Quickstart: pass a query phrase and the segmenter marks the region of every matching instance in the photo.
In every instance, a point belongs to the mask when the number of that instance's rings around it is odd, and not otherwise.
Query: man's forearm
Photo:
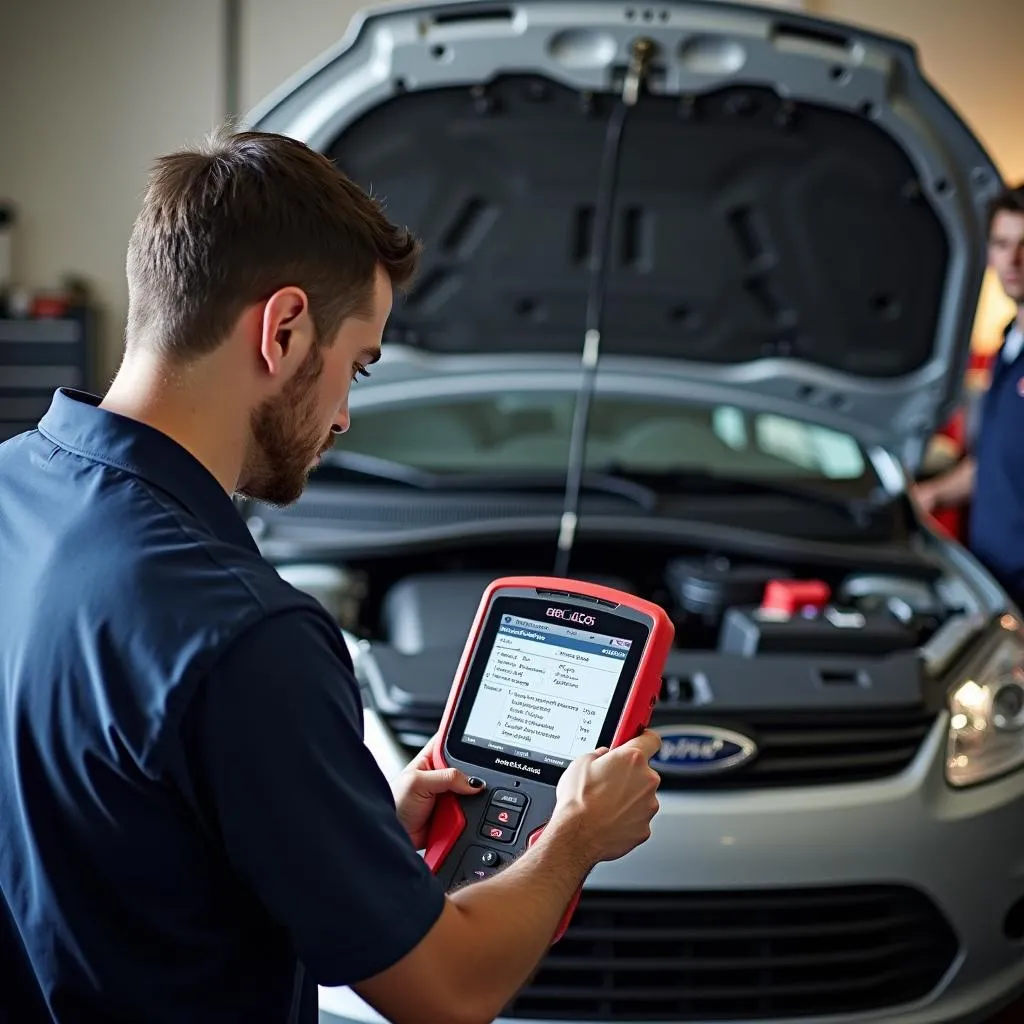
[[[965,456],[958,465],[943,477],[935,482],[935,490],[940,504],[951,506],[963,504],[969,500],[972,494],[974,485],[976,464],[973,456]]]
[[[660,779],[649,763],[662,742],[654,732],[647,731],[613,750],[600,750],[573,760],[559,782],[557,811],[537,843],[495,876],[445,896],[439,916],[419,942],[391,966],[354,985],[358,994],[394,1024],[489,1024],[525,984],[545,954],[572,899],[595,863],[620,858],[651,837],[650,823],[659,808],[655,794]]]
[[[491,1020],[527,981],[545,952],[570,902],[591,868],[569,828],[563,826],[561,831],[546,831],[532,850],[492,878],[457,891],[451,897],[465,935],[458,982],[471,1005],[480,1010],[482,1020]]]
[[[394,1024],[489,1024],[526,982],[545,953],[569,903],[591,867],[571,824],[548,828],[535,846],[497,875],[449,895],[439,920],[420,944],[396,966],[354,986],[359,994]]]

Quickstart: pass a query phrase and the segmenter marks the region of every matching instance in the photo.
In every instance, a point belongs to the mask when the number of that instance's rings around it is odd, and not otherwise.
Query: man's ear
[[[259,322],[260,337],[259,360],[261,371],[269,377],[275,377],[282,381],[288,379],[302,363],[311,346],[315,343],[315,330],[309,311],[309,302],[306,293],[298,287],[288,286],[275,292],[264,304]]]

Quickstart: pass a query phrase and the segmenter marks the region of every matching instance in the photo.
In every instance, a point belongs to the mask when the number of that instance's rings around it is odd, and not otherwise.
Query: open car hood
[[[601,358],[660,361],[666,372],[763,409],[831,427],[896,452],[912,466],[959,396],[984,269],[987,203],[1001,186],[998,171],[974,135],[924,78],[913,48],[905,42],[780,9],[711,2],[636,4],[606,0],[530,0],[498,4],[469,2],[384,8],[357,17],[343,41],[249,116],[249,125],[301,139],[334,159],[347,174],[385,201],[390,217],[411,227],[426,245],[422,269],[410,294],[397,300],[385,341],[449,355],[582,353],[601,157],[608,117],[620,97],[631,48],[639,37],[654,43],[649,76],[624,128],[613,218]]]

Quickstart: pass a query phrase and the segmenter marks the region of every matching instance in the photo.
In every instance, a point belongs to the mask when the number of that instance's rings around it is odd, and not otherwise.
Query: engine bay
[[[849,557],[832,561],[760,558],[728,552],[686,549],[662,543],[598,544],[580,544],[570,575],[614,587],[662,605],[676,624],[675,646],[668,656],[652,726],[670,728],[709,726],[737,730],[756,740],[761,753],[744,769],[703,779],[669,773],[667,784],[675,787],[805,785],[880,777],[908,764],[945,702],[945,685],[933,677],[925,647],[937,633],[954,634],[969,615],[969,595],[957,578],[926,558],[905,557],[897,564],[873,563],[851,545]],[[522,543],[426,551],[333,564],[279,565],[280,574],[326,605],[347,635],[377,751],[390,750],[391,770],[399,770],[435,733],[481,596],[492,579],[508,575],[549,575],[550,548]]]
[[[777,563],[714,553],[631,547],[627,549],[581,550],[572,576],[631,593],[664,606],[676,625],[676,649],[743,656],[810,653],[822,655],[879,657],[919,647],[958,609],[943,595],[935,567],[922,564],[920,571]],[[279,566],[282,576],[321,600],[348,634],[409,656],[462,647],[485,587],[497,576],[549,572],[535,552],[519,546],[501,549],[424,554],[418,558],[376,559],[367,564]]]

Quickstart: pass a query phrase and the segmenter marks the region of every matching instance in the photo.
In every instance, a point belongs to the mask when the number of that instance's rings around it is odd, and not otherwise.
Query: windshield
[[[676,401],[600,395],[595,397],[591,409],[586,458],[587,469],[598,471],[612,469],[620,473],[708,472],[727,477],[863,482],[868,490],[878,482],[858,443],[848,435],[776,415],[745,412],[733,406],[692,406]],[[533,391],[426,400],[353,410],[351,428],[335,442],[340,450],[384,459],[439,474],[560,472],[565,470],[575,403],[574,393]]]

